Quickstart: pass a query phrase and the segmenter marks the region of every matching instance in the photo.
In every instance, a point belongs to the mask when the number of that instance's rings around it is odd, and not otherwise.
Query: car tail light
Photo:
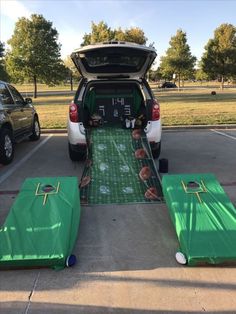
[[[77,105],[72,102],[70,105],[69,110],[70,121],[73,122],[78,122],[79,118],[78,120],[78,109]]]
[[[160,107],[158,102],[156,101],[158,100],[154,100],[153,102],[152,113],[152,121],[156,121],[160,119]]]

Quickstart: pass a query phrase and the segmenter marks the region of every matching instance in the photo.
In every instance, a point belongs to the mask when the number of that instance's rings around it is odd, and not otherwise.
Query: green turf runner
[[[89,176],[91,180],[89,184],[81,189],[81,201],[85,203],[94,204],[125,203],[136,203],[160,201],[162,196],[160,184],[152,157],[149,145],[144,132],[140,140],[136,140],[132,138],[132,130],[112,127],[105,127],[91,129],[88,135],[88,140],[90,143],[90,150],[83,177]],[[152,175],[150,179],[142,181],[139,176],[140,169],[146,165],[151,168]],[[157,187],[159,197],[155,200],[150,200],[145,197],[145,193],[149,187]],[[135,157],[135,151],[139,148],[144,148],[147,153],[147,158],[140,160]]]

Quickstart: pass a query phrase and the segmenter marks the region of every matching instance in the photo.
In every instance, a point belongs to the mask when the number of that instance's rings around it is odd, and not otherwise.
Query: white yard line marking
[[[236,140],[236,137],[226,134],[227,133],[217,131],[213,129],[211,129],[211,131],[218,134],[226,137],[231,139]]]
[[[36,146],[26,155],[11,168],[3,175],[0,178],[0,184],[4,181],[11,175],[24,163],[41,147],[54,135],[52,134],[51,134],[48,136],[41,142]]]

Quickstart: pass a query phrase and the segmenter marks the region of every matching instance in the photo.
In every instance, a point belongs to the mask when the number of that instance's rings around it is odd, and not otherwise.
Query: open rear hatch
[[[102,43],[83,47],[76,50],[72,53],[71,57],[76,67],[82,76],[90,80],[93,79],[116,78],[128,78],[135,79],[144,78],[146,73],[152,64],[157,54],[156,53],[154,48],[131,43],[121,42],[110,42],[108,43]]]

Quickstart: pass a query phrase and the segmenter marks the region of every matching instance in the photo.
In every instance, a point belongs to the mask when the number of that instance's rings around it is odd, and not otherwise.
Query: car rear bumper
[[[82,122],[73,122],[69,121],[67,125],[68,139],[70,144],[73,145],[86,145],[86,143],[85,130]]]
[[[144,130],[147,136],[148,141],[151,143],[157,143],[161,142],[162,127],[161,123],[161,119],[157,121],[148,121],[146,128]]]
[[[68,134],[68,139],[70,144],[73,145],[80,145],[78,146],[86,145],[85,129],[84,128],[83,123],[80,123],[68,122],[67,128]],[[146,128],[144,130],[147,136],[148,141],[153,144],[161,142],[161,135],[162,131],[161,120],[157,120],[159,121],[148,121]]]
[[[84,154],[82,153],[86,154],[87,150],[87,146],[86,143],[84,144],[75,144],[77,145],[70,144],[70,149],[75,152],[79,152],[77,153]]]

